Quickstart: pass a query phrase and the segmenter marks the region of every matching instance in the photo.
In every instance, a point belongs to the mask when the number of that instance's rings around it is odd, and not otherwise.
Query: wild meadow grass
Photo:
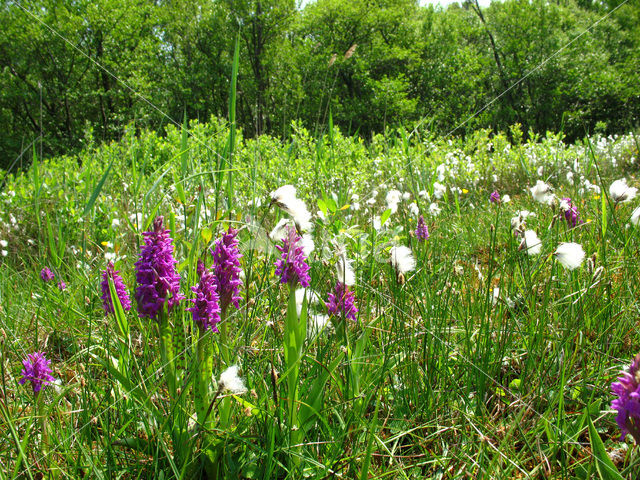
[[[315,140],[299,125],[287,143],[268,137],[244,140],[238,131],[232,141],[226,124],[214,122],[169,130],[164,138],[152,132],[131,133],[116,144],[88,147],[77,157],[37,159],[23,172],[6,176],[2,192],[0,278],[1,375],[0,420],[0,479],[9,478],[566,478],[637,478],[640,460],[631,437],[621,442],[609,387],[638,351],[638,199],[616,201],[608,187],[622,177],[635,186],[639,148],[635,135],[591,139],[567,146],[554,134],[521,142],[517,125],[510,137],[480,131],[464,140],[432,138],[424,132],[394,132],[365,143],[334,130]],[[239,309],[230,304],[215,331],[198,327],[187,310],[199,280],[198,259],[212,266],[211,249],[229,228],[237,229],[242,268]],[[160,215],[171,236],[182,301],[152,319],[137,315],[135,267],[144,237]],[[276,275],[278,221],[291,218],[291,204],[274,202],[269,193],[289,183],[312,214],[307,232],[316,247],[307,256],[310,284],[303,295]],[[119,270],[134,307],[128,312],[116,301],[113,314],[103,310],[101,283],[109,261]],[[22,361],[32,352],[45,352],[56,382],[46,383],[38,396],[21,380]],[[328,312],[326,305],[340,278],[355,296],[355,321]],[[578,268],[567,270],[554,253],[562,242],[580,244],[586,254]],[[569,196],[583,223],[568,223],[561,200]],[[541,204],[530,191],[539,179],[554,188]],[[409,247],[415,266],[392,256],[398,247]],[[419,214],[423,216],[430,236],[422,241],[415,235]],[[540,243],[522,242],[526,230],[534,231]],[[39,273],[48,266],[56,278],[45,283]],[[346,281],[345,264],[352,265],[356,282]],[[115,299],[116,285],[112,278],[109,293]],[[501,201],[489,202],[493,190]]]

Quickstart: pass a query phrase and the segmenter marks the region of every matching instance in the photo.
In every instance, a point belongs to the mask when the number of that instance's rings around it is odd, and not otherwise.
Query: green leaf
[[[609,457],[602,441],[594,426],[590,417],[588,417],[588,425],[590,442],[596,464],[596,469],[601,480],[624,480],[618,470]]]
[[[388,209],[384,211],[381,217],[381,220],[380,225],[383,226],[389,218],[391,214],[391,210],[389,209]]]
[[[97,198],[100,193],[109,174],[111,170],[115,158],[113,158],[109,164],[106,170],[101,179],[97,185],[94,189],[90,198],[84,210],[82,216],[86,215],[90,211],[91,211],[95,203]]]

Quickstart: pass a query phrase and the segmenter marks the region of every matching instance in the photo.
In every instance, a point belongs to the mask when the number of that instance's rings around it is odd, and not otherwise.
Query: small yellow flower
[[[462,191],[463,195],[464,194],[470,193],[469,192],[467,189],[463,188]]]

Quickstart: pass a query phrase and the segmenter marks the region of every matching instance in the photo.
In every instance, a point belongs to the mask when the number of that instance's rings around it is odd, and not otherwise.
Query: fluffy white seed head
[[[565,243],[560,243],[554,253],[555,258],[568,270],[573,270],[579,267],[582,263],[585,257],[585,253],[581,245],[573,242],[569,242]]]
[[[308,316],[307,329],[307,338],[311,339],[316,336],[321,332],[330,333],[333,329],[332,325],[329,321],[329,316],[325,314],[316,314]]]
[[[543,204],[550,205],[555,201],[555,197],[550,186],[541,180],[537,180],[536,185],[530,189],[531,194],[536,201]]]
[[[412,253],[411,249],[405,246],[393,246],[390,251],[391,259],[391,263],[397,273],[402,275],[415,269],[416,263],[415,259]]]
[[[272,202],[279,204],[281,206],[289,204],[292,200],[296,199],[296,188],[292,185],[285,185],[281,187],[270,193]]]
[[[301,238],[300,242],[303,252],[306,257],[309,257],[312,252],[313,252],[315,248],[315,244],[312,237],[308,234],[304,234]]]
[[[609,193],[612,199],[617,203],[624,202],[628,202],[635,198],[637,194],[637,188],[633,187],[629,187],[625,178],[614,181],[609,188]]]
[[[391,213],[396,213],[398,208],[398,204],[401,200],[402,196],[401,192],[397,190],[390,190],[387,194],[385,199],[387,206],[387,208],[391,210]]]
[[[354,271],[352,265],[352,261],[350,260],[343,253],[338,259],[336,263],[336,270],[338,282],[348,286],[353,286],[356,280]]]
[[[524,233],[523,238],[520,245],[520,249],[526,249],[527,255],[537,255],[541,253],[542,244],[535,231],[531,230],[526,230]]]
[[[233,365],[225,370],[220,376],[218,383],[219,387],[222,391],[227,391],[233,394],[242,394],[247,392],[244,382],[238,373],[239,369],[238,365]]]
[[[287,218],[282,218],[276,225],[269,234],[269,238],[274,242],[280,242],[286,237],[287,233],[287,226],[293,226],[291,220]]]
[[[320,296],[314,290],[302,288],[298,288],[295,292],[296,308],[298,316],[300,316],[302,309],[303,302],[306,294],[307,301],[307,305],[315,304],[319,302]]]

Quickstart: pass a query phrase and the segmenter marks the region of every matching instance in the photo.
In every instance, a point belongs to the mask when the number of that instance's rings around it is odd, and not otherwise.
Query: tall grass
[[[468,140],[430,139],[425,133],[375,138],[369,146],[330,127],[329,137],[315,140],[299,126],[289,141],[243,139],[230,124],[214,121],[169,131],[164,140],[148,131],[70,158],[40,159],[25,173],[9,177],[1,198],[3,208],[0,238],[8,240],[8,255],[0,259],[1,392],[0,411],[0,478],[66,478],[470,478],[617,478],[604,453],[618,452],[614,465],[624,478],[633,478],[640,467],[636,449],[621,442],[610,407],[610,382],[636,352],[638,341],[638,235],[628,219],[636,203],[615,206],[605,199],[610,180],[632,175],[638,146],[625,137],[566,147],[554,136],[508,147],[505,136],[481,132]],[[176,382],[167,381],[168,356],[160,357],[157,326],[133,313],[104,317],[98,286],[107,257],[113,258],[131,292],[141,234],[159,214],[171,225],[184,295],[196,281],[196,263],[229,225],[239,226],[244,273],[243,302],[226,319],[223,333],[198,336],[189,314],[181,310],[172,317],[176,343],[171,362]],[[324,299],[335,283],[333,242],[343,243],[356,265],[358,322],[347,324],[344,337],[328,327],[313,337],[299,330],[293,344],[289,334],[326,307],[309,302],[298,317],[289,291],[274,275],[275,250],[266,233],[283,214],[269,205],[268,192],[285,183],[294,183],[305,202],[323,213],[314,219],[311,288]],[[249,392],[241,395],[208,393],[214,398],[205,431],[199,430],[192,395],[200,345],[207,345],[211,374],[217,378],[231,364],[239,364]],[[540,176],[576,202],[586,223],[570,230],[554,209],[534,203],[526,190]],[[23,357],[36,350],[46,351],[61,386],[47,386],[39,406],[28,388],[17,383]],[[538,232],[544,246],[540,256],[526,256],[511,232],[510,218],[521,208],[537,212],[526,224]],[[561,240],[579,242],[595,262],[567,272],[550,255]],[[417,269],[400,281],[387,261],[390,245],[411,245],[417,260]],[[419,191],[433,192],[435,180],[448,186],[439,216],[428,215],[430,204]],[[431,236],[425,244],[411,236],[417,222],[408,205],[414,201],[428,220]],[[395,214],[388,212],[383,197],[394,186],[411,194]],[[64,291],[39,279],[40,269],[47,264],[68,286]],[[511,202],[491,207],[487,196],[494,187],[512,196]],[[584,191],[579,174],[600,186],[601,195]],[[366,204],[374,189],[380,191],[371,206]],[[447,165],[441,179],[438,165]]]

